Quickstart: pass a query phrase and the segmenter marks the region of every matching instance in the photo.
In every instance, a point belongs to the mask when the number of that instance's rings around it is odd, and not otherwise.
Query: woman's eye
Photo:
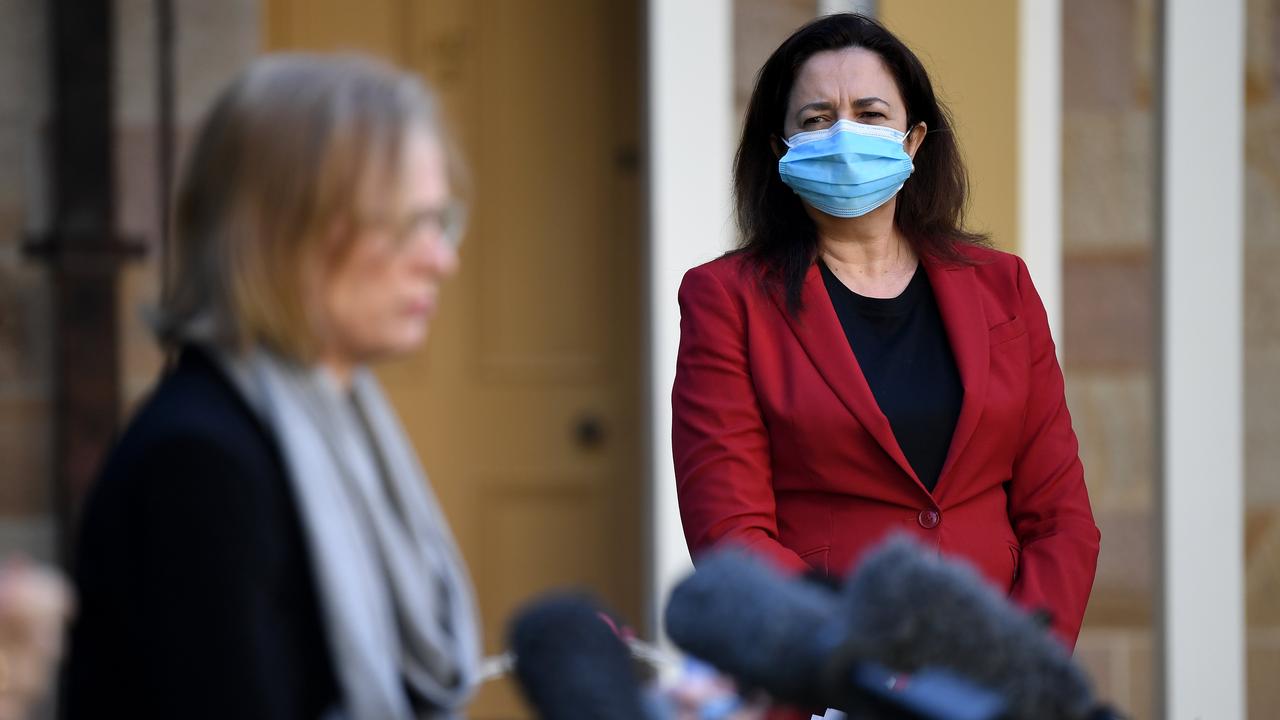
[[[813,125],[826,120],[826,118],[822,116],[814,116],[804,120],[802,125],[807,126]]]
[[[865,118],[880,119],[884,119],[885,116],[881,113],[877,112],[865,112],[861,114],[861,117]]]
[[[395,235],[397,243],[403,244],[425,232],[438,232],[442,225],[440,213],[435,211],[420,210],[410,214],[400,223]]]

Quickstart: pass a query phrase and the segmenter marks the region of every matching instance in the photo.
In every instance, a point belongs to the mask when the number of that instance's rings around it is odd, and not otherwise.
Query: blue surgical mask
[[[781,180],[817,210],[838,217],[858,217],[878,208],[896,195],[915,168],[903,145],[906,135],[898,130],[883,126],[862,124],[847,120],[840,120],[828,128],[795,134],[784,141],[790,150],[778,161]]]

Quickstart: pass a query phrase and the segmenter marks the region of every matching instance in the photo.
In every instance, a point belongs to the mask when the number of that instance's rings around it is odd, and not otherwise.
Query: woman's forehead
[[[895,80],[880,56],[873,51],[863,48],[844,48],[818,52],[811,56],[799,69],[789,99],[789,108],[796,109],[811,102],[845,102],[867,97],[878,97],[895,106],[901,105],[900,95]]]

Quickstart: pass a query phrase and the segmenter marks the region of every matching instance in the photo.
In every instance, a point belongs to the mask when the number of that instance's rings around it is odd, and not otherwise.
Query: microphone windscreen
[[[516,615],[510,626],[509,644],[515,655],[515,674],[520,686],[539,717],[551,720],[645,720],[647,713],[629,651],[610,626],[600,617],[601,609],[585,597],[572,595],[554,595],[532,602]]]
[[[1088,679],[1061,644],[1027,613],[1013,606],[1004,595],[981,579],[968,565],[943,559],[904,537],[891,539],[861,562],[841,593],[842,615],[850,621],[848,641],[840,653],[849,661],[873,660],[907,674],[925,668],[946,669],[1000,694],[1007,701],[1010,720],[1033,718],[1048,720],[1087,717],[1095,705]]]
[[[776,699],[804,704],[820,704],[818,681],[824,656],[844,639],[844,632],[835,621],[836,595],[828,590],[789,579],[744,552],[720,551],[701,558],[696,572],[677,585],[672,592],[665,611],[665,631],[680,649],[713,665],[747,687],[765,689]]]

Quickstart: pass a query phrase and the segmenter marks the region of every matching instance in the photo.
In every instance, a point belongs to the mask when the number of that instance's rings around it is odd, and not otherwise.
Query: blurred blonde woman
[[[433,98],[414,77],[358,56],[276,55],[257,60],[219,97],[196,141],[177,200],[175,247],[160,308],[159,338],[177,359],[133,419],[91,494],[81,530],[76,581],[82,610],[73,629],[65,698],[67,717],[336,718],[390,720],[458,716],[475,685],[479,641],[470,580],[410,443],[367,366],[411,351],[425,340],[442,282],[458,270],[459,206],[455,199],[456,178]]]

